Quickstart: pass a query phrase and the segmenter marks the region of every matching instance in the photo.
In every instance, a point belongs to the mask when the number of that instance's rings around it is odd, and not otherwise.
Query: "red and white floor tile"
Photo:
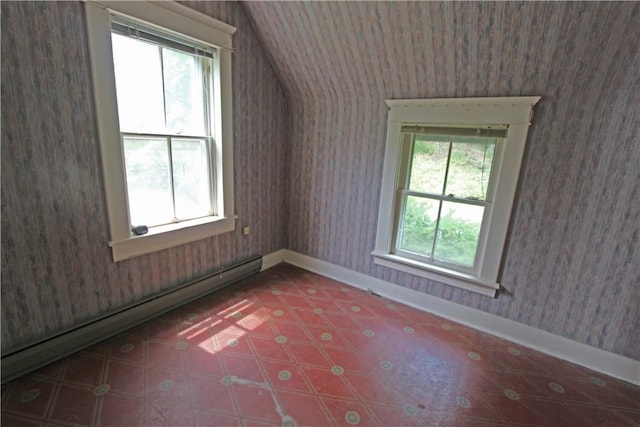
[[[247,426],[529,426],[640,426],[640,388],[417,310],[398,304],[294,267],[281,265],[174,311],[151,322],[2,386],[2,426]]]

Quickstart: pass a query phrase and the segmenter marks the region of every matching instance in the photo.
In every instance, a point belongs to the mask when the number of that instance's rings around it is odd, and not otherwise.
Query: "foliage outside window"
[[[376,264],[490,296],[496,296],[501,259],[532,110],[539,97],[513,97],[509,98],[474,98],[407,100],[389,100],[387,139],[374,259]]]
[[[473,271],[484,213],[490,202],[488,195],[491,169],[497,138],[445,135],[427,135],[416,133],[408,133],[410,151],[408,166],[405,171],[406,185],[399,200],[401,213],[396,239],[395,252],[427,262],[446,265],[450,264],[465,270]]]

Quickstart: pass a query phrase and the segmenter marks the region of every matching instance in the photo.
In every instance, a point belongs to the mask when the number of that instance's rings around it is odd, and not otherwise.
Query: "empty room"
[[[1,426],[461,426],[640,426],[640,2],[466,2],[130,1],[1,1]]]

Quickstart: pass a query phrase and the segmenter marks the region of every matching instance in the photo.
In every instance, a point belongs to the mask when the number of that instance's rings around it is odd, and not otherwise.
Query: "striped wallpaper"
[[[286,247],[363,273],[517,321],[626,356],[640,358],[640,133],[640,3],[508,2],[455,3],[451,2],[183,2],[189,6],[236,26],[234,68],[235,203],[240,225],[250,225],[253,234],[243,237],[240,231],[113,264],[106,243],[108,234],[88,62],[83,7],[80,2],[1,2],[2,140],[2,352],[45,337],[225,265]],[[527,149],[502,273],[503,293],[495,300],[374,265],[370,254],[374,246],[386,127],[385,98],[509,96],[541,95]]]
[[[253,233],[245,237],[239,231],[113,264],[107,243],[108,232],[87,47],[83,6],[81,2],[1,2],[2,140],[2,274],[2,353],[6,352],[96,317],[193,278],[256,255],[272,252],[284,246],[285,202],[282,184],[285,178],[285,146],[288,135],[288,106],[285,94],[240,6],[234,3],[199,3],[193,7],[237,27],[233,54],[235,204],[239,227],[249,225]]]
[[[498,315],[625,356],[640,359],[640,24],[640,3],[541,2],[243,2],[247,12],[289,95],[291,112],[287,183],[287,244],[288,248],[350,269]],[[386,115],[385,98],[542,95],[529,136],[502,274],[503,293],[493,299],[374,265],[371,254],[374,247],[385,140]]]

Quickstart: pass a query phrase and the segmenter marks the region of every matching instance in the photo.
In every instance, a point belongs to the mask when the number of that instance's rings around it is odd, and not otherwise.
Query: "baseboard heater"
[[[201,297],[259,272],[262,266],[262,257],[256,257],[228,268],[182,285],[116,311],[43,340],[28,344],[1,357],[2,374],[1,378],[2,384],[78,351],[114,336]]]

